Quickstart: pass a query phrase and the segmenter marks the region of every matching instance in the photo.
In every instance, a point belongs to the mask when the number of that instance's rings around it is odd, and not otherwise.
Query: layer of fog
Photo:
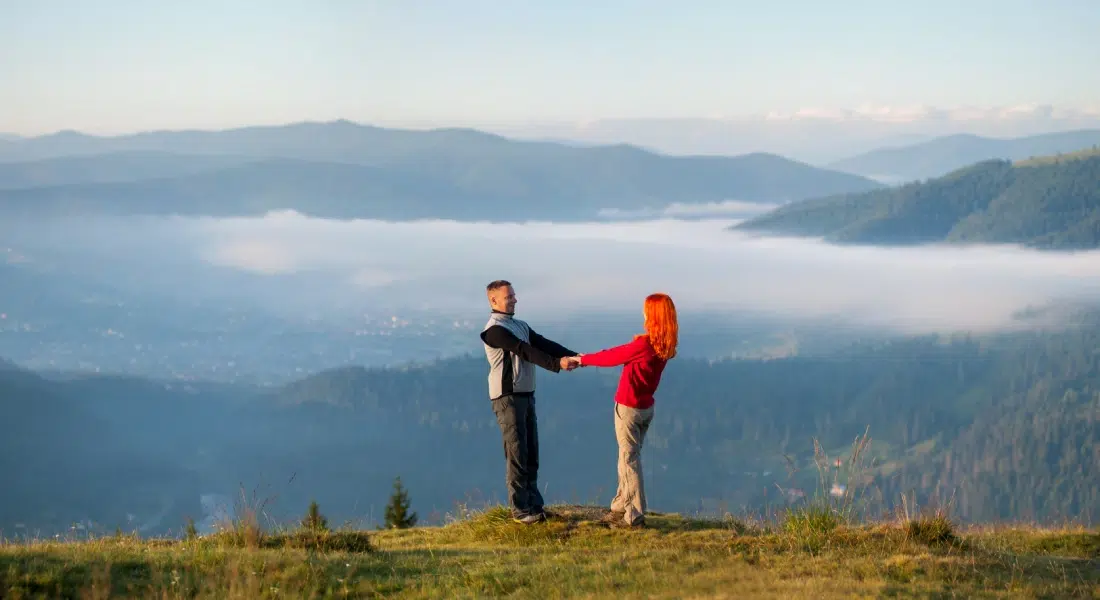
[[[644,209],[634,210],[612,209],[602,209],[597,213],[601,218],[612,219],[628,219],[637,220],[641,219],[678,218],[682,219],[691,218],[718,218],[735,219],[752,217],[775,209],[775,204],[768,204],[734,201],[686,204],[680,203],[674,203],[662,209]]]
[[[637,312],[645,295],[658,290],[672,294],[681,311],[694,314],[757,313],[783,318],[828,319],[908,333],[939,331],[988,331],[1012,326],[1016,312],[1057,302],[1100,299],[1100,252],[1048,253],[1008,246],[891,248],[839,247],[813,240],[747,236],[726,230],[731,220],[660,220],[582,224],[334,221],[285,212],[258,218],[140,218],[61,221],[3,231],[5,238],[37,249],[58,248],[87,260],[86,275],[118,278],[120,273],[141,273],[129,283],[178,295],[221,294],[276,309],[325,311],[373,306],[476,316],[484,312],[484,284],[501,277],[515,283],[521,313],[535,320],[593,312]]]

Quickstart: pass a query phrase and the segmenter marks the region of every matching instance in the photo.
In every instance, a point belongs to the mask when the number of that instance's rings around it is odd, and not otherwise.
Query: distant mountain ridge
[[[14,163],[0,161],[0,190],[92,183],[112,183],[181,176],[246,164],[260,160],[254,157],[239,155],[220,155],[182,154],[159,151],[121,151],[94,155],[76,155]]]
[[[1100,152],[1085,152],[1015,163],[1002,160],[986,161],[927,182],[860,194],[848,194],[793,203],[734,226],[735,230],[818,237],[838,243],[894,245],[909,245],[941,242],[1020,244],[1038,248],[1066,250],[1100,248]]]
[[[0,188],[0,213],[12,216],[110,214],[260,215],[273,210],[290,210],[321,217],[406,219],[431,218],[520,220],[527,219],[573,220],[595,218],[601,209],[660,209],[674,203],[713,203],[733,200],[762,203],[781,203],[814,196],[881,188],[880,184],[858,176],[830,171],[769,154],[680,157],[667,156],[624,145],[577,147],[554,143],[517,141],[474,130],[446,129],[425,131],[393,130],[340,121],[214,131],[155,132],[106,138],[68,132],[0,144]],[[126,175],[141,170],[143,177]]]
[[[331,122],[303,122],[284,125],[249,126],[220,130],[162,130],[115,136],[99,136],[68,130],[41,136],[10,141],[0,148],[0,161],[12,162],[117,152],[168,152],[184,154],[234,154],[261,157],[296,158],[306,160],[352,162],[360,164],[384,163],[395,158],[447,147],[459,142],[469,148],[509,144],[510,140],[501,136],[472,129],[456,128],[421,130],[390,129],[338,120]]]
[[[1100,129],[1080,130],[1050,133],[1016,138],[991,138],[968,134],[949,135],[912,145],[883,148],[827,164],[828,168],[877,179],[882,178],[898,182],[919,180],[941,176],[968,165],[992,159],[1017,160],[1038,156],[1072,152],[1100,144]]]

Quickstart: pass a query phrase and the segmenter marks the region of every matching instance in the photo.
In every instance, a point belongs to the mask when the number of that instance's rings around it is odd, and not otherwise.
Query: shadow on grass
[[[10,594],[16,597],[72,597],[91,580],[93,565],[83,562],[76,563],[60,556],[53,556],[43,553],[0,554],[0,596]]]
[[[1025,551],[1041,555],[1051,555],[1080,558],[1100,561],[1100,533],[1080,532],[1047,536],[1031,540],[1024,547]]]
[[[196,596],[231,589],[248,591],[259,586],[270,591],[274,585],[286,592],[310,597],[313,593],[366,582],[376,592],[387,593],[398,592],[424,578],[441,574],[444,564],[461,557],[487,561],[492,552],[461,549],[410,549],[347,554],[341,551],[329,554],[282,553],[284,549],[299,549],[289,543],[262,550],[236,549],[209,543],[207,538],[196,543],[179,543],[154,553],[144,552],[140,547],[104,552],[102,546],[61,554],[46,548],[0,554],[0,597],[76,598],[109,594],[127,597]],[[205,550],[216,549],[229,550],[212,558]]]
[[[368,533],[364,531],[345,531],[323,532],[299,531],[294,533],[272,535],[265,537],[261,544],[264,549],[298,549],[322,552],[368,553],[374,550]]]
[[[563,542],[582,534],[593,533],[608,529],[628,535],[644,531],[666,534],[684,532],[713,531],[727,531],[737,534],[744,534],[749,529],[741,522],[733,519],[721,520],[709,520],[685,518],[677,514],[651,512],[646,515],[646,527],[638,529],[614,529],[602,519],[610,512],[607,508],[571,505],[548,506],[548,517],[546,521],[528,525],[514,522],[510,510],[503,506],[491,507],[466,519],[447,526],[447,530],[472,542],[503,544],[521,546]]]
[[[753,529],[742,521],[731,517],[723,519],[711,519],[687,518],[675,513],[665,513],[649,512],[646,517],[647,528],[666,533],[704,531],[727,531],[739,535],[743,535],[753,533]]]

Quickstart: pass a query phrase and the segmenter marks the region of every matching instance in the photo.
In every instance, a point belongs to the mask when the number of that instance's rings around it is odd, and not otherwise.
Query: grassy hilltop
[[[691,519],[672,514],[652,513],[644,530],[611,529],[597,521],[605,509],[558,505],[548,522],[532,526],[514,525],[503,507],[468,515],[446,526],[379,531],[289,532],[272,534],[239,524],[237,530],[188,540],[143,540],[122,536],[83,541],[44,541],[0,544],[0,598],[74,597],[229,598],[494,597],[753,597],[776,598],[807,597],[1100,597],[1100,532],[1080,528],[1042,529],[1027,527],[955,531],[942,515],[845,527],[833,512],[805,510],[762,522]]]

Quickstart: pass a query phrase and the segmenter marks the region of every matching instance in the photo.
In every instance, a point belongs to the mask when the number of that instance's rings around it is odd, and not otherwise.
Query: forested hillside
[[[866,490],[881,507],[893,505],[906,492],[923,501],[954,499],[958,516],[973,520],[1080,517],[1100,500],[1100,480],[1090,467],[1100,451],[1100,329],[1083,325],[1055,334],[1026,334],[986,338],[916,338],[873,347],[859,346],[838,354],[765,361],[674,361],[662,386],[656,422],[647,441],[655,498],[668,506],[701,508],[758,506],[785,501],[780,488],[797,488],[812,495],[818,475],[811,462],[813,436],[836,456],[844,456],[851,441],[869,426],[877,465],[866,465],[875,477]],[[272,399],[293,406],[284,426],[300,432],[305,422],[318,435],[333,429],[316,423],[354,429],[347,421],[361,419],[367,437],[393,440],[409,426],[420,430],[423,442],[405,442],[444,454],[469,436],[495,442],[495,427],[479,386],[484,367],[476,358],[399,371],[380,372],[345,370],[324,373],[287,388]],[[540,424],[545,433],[551,489],[606,485],[614,467],[609,403],[617,371],[592,369],[570,374],[541,376]],[[785,454],[793,457],[801,471],[790,481],[787,477]],[[483,457],[492,471],[494,455]]]
[[[1062,250],[1100,247],[1100,155],[1089,152],[1066,157],[1015,163],[999,160],[980,163],[934,180],[860,194],[847,194],[793,203],[735,226],[737,230],[819,237],[838,243],[901,245],[933,243],[1001,243]]]
[[[1100,329],[1094,321],[1078,321],[1065,330],[982,337],[920,337],[852,348],[828,354],[769,360],[673,360],[666,372],[644,458],[652,505],[685,512],[757,510],[786,505],[795,489],[811,497],[819,487],[812,442],[817,437],[831,458],[847,459],[850,443],[868,428],[873,439],[864,472],[845,467],[836,474],[851,492],[862,491],[869,511],[889,510],[906,494],[921,503],[953,501],[952,511],[963,521],[1087,519],[1100,503],[1100,474],[1093,468],[1100,454]],[[316,498],[333,520],[368,519],[382,507],[394,476],[401,476],[427,523],[440,519],[460,502],[501,501],[500,437],[486,395],[484,358],[475,356],[387,370],[352,368],[323,372],[278,389],[161,386],[117,377],[48,381],[12,369],[0,371],[4,417],[4,467],[11,481],[31,481],[45,465],[68,494],[44,513],[31,485],[5,508],[5,519],[64,519],[63,508],[99,519],[118,518],[93,488],[73,485],[90,477],[112,482],[113,499],[141,492],[146,510],[169,509],[162,523],[175,525],[194,508],[197,493],[234,494],[257,486],[279,499],[271,514],[295,515]],[[590,368],[563,374],[539,373],[538,407],[543,458],[541,482],[552,501],[608,502],[615,483],[615,443],[612,431],[612,397],[619,370]],[[124,451],[85,474],[88,452],[102,439],[104,447]],[[157,472],[136,470],[136,459],[170,466]],[[42,437],[56,434],[57,444],[41,445]],[[46,464],[13,457],[49,457]],[[86,422],[95,432],[76,432]]]

